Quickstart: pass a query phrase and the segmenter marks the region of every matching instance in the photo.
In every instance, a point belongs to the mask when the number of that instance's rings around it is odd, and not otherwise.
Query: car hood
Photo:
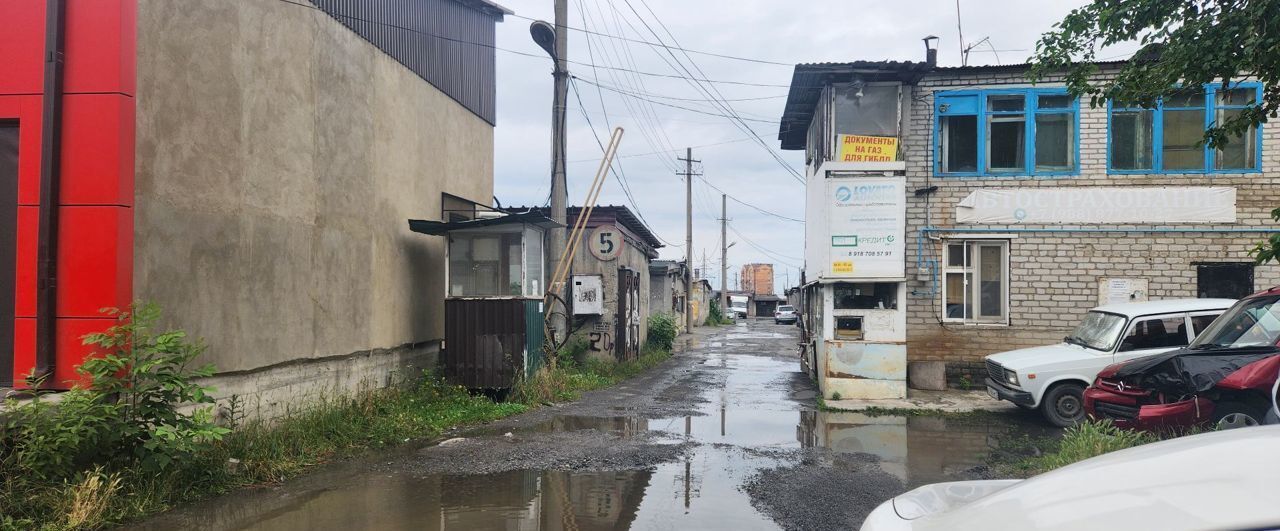
[[[1125,529],[1201,530],[1206,529],[1252,529],[1272,526],[1280,520],[1280,505],[1274,504],[1274,479],[1280,476],[1280,459],[1275,459],[1275,450],[1280,443],[1280,426],[1266,426],[1194,435],[1118,451],[1061,468],[1003,488],[992,489],[990,494],[965,503],[935,505],[942,510],[913,520],[913,530],[974,529],[1011,530]]]
[[[1217,348],[1199,350],[1187,348],[1136,360],[1112,368],[1099,375],[1111,378],[1125,378],[1138,375],[1141,380],[1140,384],[1167,393],[1201,393],[1212,389],[1216,384],[1236,371],[1250,364],[1275,356],[1280,350],[1273,346],[1258,346],[1229,349]]]
[[[1106,356],[1110,353],[1093,350],[1078,345],[1065,343],[1013,350],[990,355],[986,358],[997,363],[1002,366],[1017,371],[1028,367],[1041,366],[1046,363],[1068,362],[1082,360],[1096,360],[1101,356]]]

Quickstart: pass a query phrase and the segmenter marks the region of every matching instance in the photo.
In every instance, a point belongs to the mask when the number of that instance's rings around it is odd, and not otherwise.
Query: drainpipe
[[[40,189],[39,204],[37,281],[37,317],[35,373],[38,378],[52,375],[56,364],[57,242],[59,220],[58,211],[61,152],[66,0],[46,0],[46,35],[43,98]]]

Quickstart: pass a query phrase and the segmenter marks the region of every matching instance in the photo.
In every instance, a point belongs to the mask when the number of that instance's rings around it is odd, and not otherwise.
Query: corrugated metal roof
[[[926,63],[905,61],[855,61],[843,63],[819,63],[797,64],[794,70],[788,97],[781,120],[778,137],[784,150],[804,149],[808,127],[824,87],[830,84],[848,82],[857,76],[868,81],[881,81],[896,80],[913,82],[932,68]]]
[[[641,238],[651,247],[655,250],[664,247],[663,243],[628,207],[621,205],[597,205],[592,212],[592,216],[605,215],[610,215],[619,222],[627,229]],[[571,206],[566,208],[567,214],[566,218],[568,226],[572,227],[582,211],[581,207]],[[503,209],[507,211],[535,211],[543,213],[549,213],[549,207],[534,207],[516,206]]]
[[[844,63],[809,63],[796,65],[780,125],[778,138],[781,142],[781,148],[787,150],[805,149],[808,128],[823,88],[829,84],[850,82],[856,76],[867,81],[888,81],[892,80],[913,83],[926,76],[1001,71],[1025,71],[1032,66],[1028,63],[997,65],[952,66],[931,66],[922,62],[896,61],[856,61]],[[1125,65],[1129,60],[1113,61],[1098,61],[1093,63],[1100,66]]]

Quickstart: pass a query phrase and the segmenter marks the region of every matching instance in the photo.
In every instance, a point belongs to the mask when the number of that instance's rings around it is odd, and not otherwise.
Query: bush
[[[725,317],[722,308],[721,308],[719,299],[713,299],[711,302],[708,312],[708,316],[704,324],[711,326],[725,324],[729,321]]]
[[[648,319],[648,331],[647,342],[655,348],[663,350],[671,350],[674,340],[678,333],[678,329],[675,317],[669,314],[653,314]]]
[[[64,394],[57,404],[42,399],[38,392],[34,401],[20,406],[13,402],[2,440],[4,469],[17,470],[43,480],[69,480],[85,469],[106,465],[115,468],[136,468],[147,473],[160,473],[196,451],[201,444],[221,439],[229,430],[214,425],[210,406],[199,407],[213,402],[209,389],[194,382],[195,378],[213,375],[212,365],[192,369],[189,364],[204,350],[203,344],[187,342],[185,332],[173,331],[156,334],[151,331],[161,312],[153,305],[134,305],[129,311],[103,310],[117,319],[114,325],[104,332],[85,336],[85,344],[96,346],[95,353],[76,370],[89,382]],[[184,405],[196,405],[194,412],[187,415],[178,409]],[[37,388],[41,381],[30,381]]]

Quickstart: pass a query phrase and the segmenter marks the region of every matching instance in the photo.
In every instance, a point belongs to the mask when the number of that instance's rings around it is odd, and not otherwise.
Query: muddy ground
[[[408,447],[364,459],[329,466],[281,486],[246,491],[179,510],[137,525],[135,529],[281,530],[334,529],[856,529],[867,512],[893,496],[920,484],[982,476],[990,454],[1006,440],[1054,433],[1028,413],[951,417],[871,417],[855,413],[818,411],[815,407],[816,387],[799,370],[796,327],[753,321],[682,336],[677,355],[656,369],[613,388],[589,393],[578,402],[540,409],[477,428],[450,433],[445,444]]]

